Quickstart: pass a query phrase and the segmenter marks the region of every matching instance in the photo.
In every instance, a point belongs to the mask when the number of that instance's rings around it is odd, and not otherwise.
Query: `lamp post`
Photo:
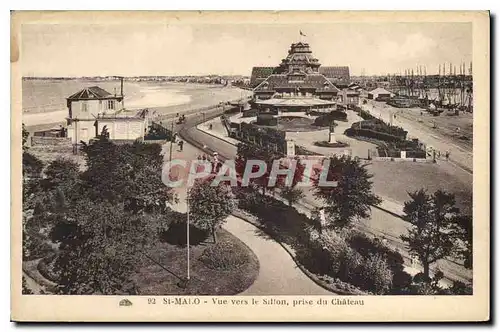
[[[190,278],[190,232],[189,228],[190,220],[190,216],[189,197],[189,189],[187,189],[187,224],[186,228],[187,234],[187,278],[186,283],[189,282]]]
[[[173,147],[174,133],[174,120],[172,120],[171,127],[171,131],[170,144],[169,161],[172,161],[172,151]]]

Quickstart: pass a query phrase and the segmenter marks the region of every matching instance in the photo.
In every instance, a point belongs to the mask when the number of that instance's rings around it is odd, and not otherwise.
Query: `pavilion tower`
[[[285,59],[282,59],[281,64],[276,68],[276,73],[281,74],[291,73],[295,72],[312,73],[319,73],[319,68],[321,65],[318,60],[318,59],[313,56],[308,43],[299,42],[292,44]]]

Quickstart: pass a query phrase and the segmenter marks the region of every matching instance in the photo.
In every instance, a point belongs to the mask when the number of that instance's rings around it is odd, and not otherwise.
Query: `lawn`
[[[325,127],[320,127],[313,125],[315,119],[296,116],[280,116],[277,122],[277,126],[270,126],[258,125],[254,123],[256,126],[263,127],[268,127],[283,131],[294,132],[310,132],[314,131],[323,130]]]
[[[254,253],[240,240],[222,228],[217,234],[217,243],[228,241],[242,254],[246,256],[246,263],[233,269],[225,270],[214,270],[207,267],[200,259],[204,250],[214,245],[210,236],[206,241],[190,246],[190,280],[186,289],[179,286],[180,278],[185,278],[187,271],[187,263],[186,246],[171,244],[164,242],[160,242],[148,252],[148,256],[163,266],[155,263],[145,257],[144,264],[134,278],[138,285],[141,295],[235,295],[245,290],[252,285],[259,272],[259,262]]]
[[[425,163],[403,162],[371,161],[368,167],[369,172],[373,174],[373,189],[375,193],[400,203],[409,200],[408,192],[412,192],[424,187],[430,193],[440,189],[455,193],[457,205],[463,213],[471,213],[472,209],[472,178],[473,177],[460,170],[450,168],[454,167],[445,162],[439,164]]]

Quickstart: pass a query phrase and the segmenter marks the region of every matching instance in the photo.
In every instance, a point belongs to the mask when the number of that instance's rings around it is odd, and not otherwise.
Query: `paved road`
[[[409,256],[404,243],[400,240],[399,236],[407,230],[409,226],[407,222],[390,214],[373,207],[370,218],[362,221],[359,227],[366,232],[379,237],[383,237],[387,238],[392,247],[397,248],[404,256]],[[210,150],[219,152],[220,156],[226,158],[234,158],[238,149],[233,145],[226,142],[220,139],[209,135],[193,127],[193,124],[202,119],[201,117],[194,117],[181,129],[181,134],[185,137],[200,144],[205,146]],[[446,275],[454,279],[466,281],[472,279],[472,272],[457,264],[449,261],[444,260],[438,263],[440,267]],[[309,205],[318,206],[319,202],[309,195],[304,204]]]
[[[446,151],[450,151],[450,161],[454,163],[459,167],[472,173],[473,167],[473,155],[471,150],[462,146],[457,145],[451,138],[444,136],[428,127],[424,125],[400,116],[396,116],[396,119],[393,120],[393,125],[402,127],[407,131],[409,136],[417,137],[422,142],[429,146],[431,146],[440,151],[443,156]],[[365,107],[374,117],[380,117],[385,123],[390,123],[390,118],[393,113],[401,111],[401,110],[380,102],[368,101],[368,103]]]
[[[226,223],[223,227],[241,240],[254,252],[258,259],[260,267],[258,276],[254,283],[240,295],[332,295],[334,294],[319,286],[303,273],[290,256],[281,245],[261,232],[258,228],[243,220],[233,216],[229,216]],[[203,152],[191,145],[186,143],[181,153],[175,145],[172,154],[173,159],[194,159]],[[187,191],[185,187],[180,187],[175,189],[180,201],[172,207],[179,212],[186,212],[186,197]],[[164,155],[168,157],[170,144],[166,143],[163,148]]]

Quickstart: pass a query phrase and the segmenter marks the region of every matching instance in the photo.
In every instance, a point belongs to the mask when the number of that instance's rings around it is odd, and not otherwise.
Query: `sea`
[[[213,85],[142,81],[131,81],[125,80],[123,90],[125,108],[130,110],[147,108],[156,110],[159,114],[164,114],[176,112],[182,112],[187,110],[216,104],[222,101],[234,100],[245,97],[249,92],[233,87],[226,87]],[[24,79],[22,83],[22,121],[27,126],[34,126],[59,123],[64,122],[68,114],[66,103],[66,98],[86,87],[98,86],[113,94],[120,94],[120,81],[104,81],[77,79],[62,80],[46,79]]]

